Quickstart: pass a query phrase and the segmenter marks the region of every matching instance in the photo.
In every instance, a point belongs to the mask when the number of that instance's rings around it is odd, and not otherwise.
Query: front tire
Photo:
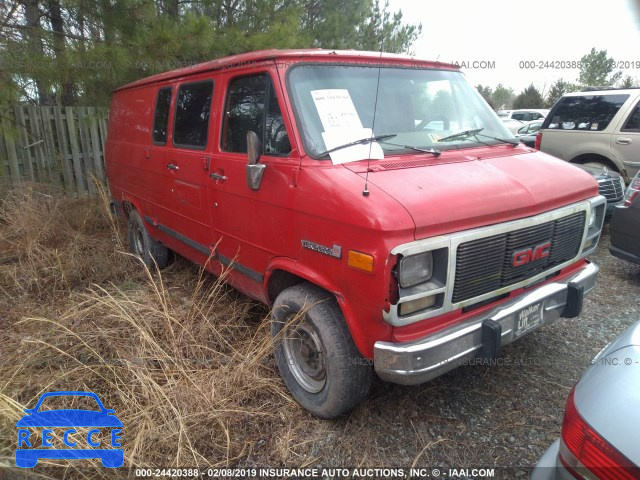
[[[146,266],[150,269],[156,267],[161,269],[166,267],[169,263],[170,257],[170,253],[168,249],[150,237],[141,217],[137,210],[130,210],[128,221],[128,236],[129,250],[135,255],[139,256],[143,261]]]
[[[286,289],[276,298],[271,319],[271,333],[274,338],[276,363],[286,386],[293,396],[305,409],[322,418],[334,418],[351,410],[367,398],[372,379],[372,369],[369,361],[361,355],[354,344],[336,299],[327,292],[311,284],[303,283]]]

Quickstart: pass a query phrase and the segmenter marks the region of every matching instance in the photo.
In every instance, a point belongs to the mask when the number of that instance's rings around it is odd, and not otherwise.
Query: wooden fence
[[[0,110],[0,182],[14,184],[27,180],[63,186],[66,193],[73,196],[92,195],[97,192],[91,175],[101,181],[105,181],[104,158],[108,113],[108,109],[89,107],[48,107],[25,105],[18,105],[6,110]]]

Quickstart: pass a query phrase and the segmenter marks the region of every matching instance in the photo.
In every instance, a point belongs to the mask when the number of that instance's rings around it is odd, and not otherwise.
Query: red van
[[[471,359],[496,357],[504,345],[560,317],[578,316],[584,295],[594,288],[598,267],[585,259],[598,245],[606,204],[591,176],[569,164],[519,144],[455,66],[402,56],[351,51],[298,50],[290,51],[267,50],[225,58],[149,77],[115,90],[109,119],[106,164],[114,208],[128,216],[130,248],[150,266],[165,267],[171,250],[203,266],[216,275],[228,269],[228,281],[246,295],[273,306],[271,324],[277,364],[287,387],[299,403],[318,416],[329,418],[347,412],[366,398],[373,372],[388,381],[409,385],[428,381]]]

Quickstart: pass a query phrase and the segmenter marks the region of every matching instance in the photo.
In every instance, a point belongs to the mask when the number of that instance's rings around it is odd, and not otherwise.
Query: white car
[[[498,110],[497,115],[502,119],[509,119],[518,120],[524,122],[528,122],[540,120],[544,120],[549,113],[550,109],[518,109],[514,110]]]
[[[527,123],[525,122],[520,121],[508,118],[501,118],[502,121],[504,125],[508,128],[511,133],[516,134],[518,130],[527,125]]]
[[[608,89],[570,93],[563,96],[554,106],[544,122],[540,132],[540,150],[567,161],[601,168],[605,167],[618,172],[630,180],[640,169],[640,89]]]

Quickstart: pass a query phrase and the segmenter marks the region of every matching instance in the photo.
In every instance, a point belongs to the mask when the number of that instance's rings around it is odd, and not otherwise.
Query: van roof
[[[245,53],[213,60],[173,70],[147,77],[117,88],[116,91],[138,87],[143,85],[185,77],[208,71],[230,68],[240,68],[263,61],[281,59],[298,62],[303,61],[331,61],[346,62],[353,61],[381,65],[424,66],[422,67],[450,70],[459,70],[458,66],[448,63],[418,59],[412,56],[386,53],[349,50],[304,49],[292,50],[286,50],[270,49]]]

